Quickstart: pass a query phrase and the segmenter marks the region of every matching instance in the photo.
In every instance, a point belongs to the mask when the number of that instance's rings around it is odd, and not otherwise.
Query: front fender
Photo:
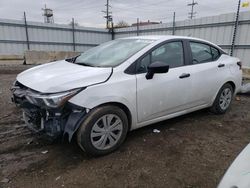
[[[132,122],[131,127],[132,129],[137,121],[136,100],[136,79],[134,75],[127,75],[121,72],[114,72],[112,76],[108,81],[104,83],[91,86],[82,91],[70,99],[69,102],[88,109],[92,109],[98,106],[109,103],[118,103],[123,105],[127,107],[131,114]]]
[[[82,95],[78,95],[73,97],[69,102],[76,105],[80,106],[87,109],[92,109],[98,106],[105,104],[112,103],[116,103],[121,104],[127,107],[130,112],[131,116],[131,128],[133,128],[135,126],[136,122],[136,113],[137,115],[136,108],[136,104],[135,100],[133,104],[123,97],[111,95],[109,96],[101,96],[103,95],[98,96],[93,94],[94,95],[89,94],[89,95],[84,94]],[[83,93],[86,92],[85,90]],[[90,97],[87,97],[88,96]]]

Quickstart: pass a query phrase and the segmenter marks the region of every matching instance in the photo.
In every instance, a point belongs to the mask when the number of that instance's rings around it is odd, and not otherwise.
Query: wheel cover
[[[103,150],[109,149],[116,145],[120,138],[122,134],[123,129],[123,125],[122,121],[117,115],[113,114],[106,114],[97,120],[92,128],[90,136],[91,138],[91,142],[92,144],[96,149]]]
[[[225,88],[222,92],[220,96],[219,103],[220,107],[222,110],[226,110],[229,106],[231,102],[232,98],[232,92],[230,88]]]

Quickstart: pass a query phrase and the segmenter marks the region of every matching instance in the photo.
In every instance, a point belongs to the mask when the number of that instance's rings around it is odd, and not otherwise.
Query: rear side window
[[[190,42],[190,46],[192,54],[192,63],[194,64],[205,63],[210,62],[216,60],[220,57],[220,53],[219,50],[209,45],[201,43],[195,42]]]

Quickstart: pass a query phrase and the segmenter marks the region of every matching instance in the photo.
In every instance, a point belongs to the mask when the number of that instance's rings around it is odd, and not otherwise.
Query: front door
[[[164,44],[155,49],[142,58],[137,64],[137,76],[136,74],[137,82],[137,117],[139,123],[144,122],[150,120],[186,109],[190,107],[190,99],[192,95],[191,81],[189,71],[185,65],[184,56],[183,41],[172,41]],[[170,68],[168,73],[155,74],[152,79],[147,80],[145,77],[147,70],[147,66],[151,63],[156,61],[160,61],[168,64]]]

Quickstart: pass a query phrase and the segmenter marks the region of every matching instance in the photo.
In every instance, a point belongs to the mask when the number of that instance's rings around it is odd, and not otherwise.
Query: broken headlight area
[[[86,113],[86,109],[70,103],[69,104],[68,100],[83,89],[78,89],[69,91],[52,94],[43,94],[32,90],[24,86],[19,83],[15,83],[11,90],[13,94],[12,101],[23,110],[23,118],[26,124],[29,128],[35,132],[44,133],[52,138],[56,138],[67,133],[69,137],[69,140],[71,140],[73,134],[77,129],[83,118]]]

